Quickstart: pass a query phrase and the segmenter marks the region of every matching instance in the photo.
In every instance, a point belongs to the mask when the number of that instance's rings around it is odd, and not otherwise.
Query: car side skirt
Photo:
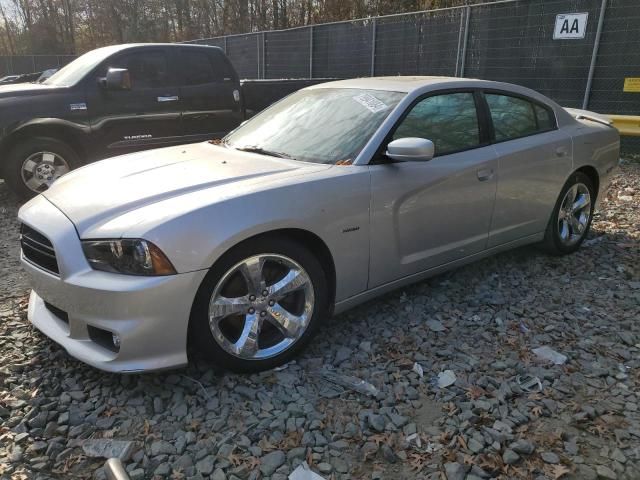
[[[499,245],[475,254],[467,256],[462,258],[419,273],[413,274],[366,291],[336,303],[334,309],[334,314],[338,314],[386,293],[397,289],[407,285],[412,284],[452,269],[457,268],[493,255],[497,253],[530,244],[542,241],[544,237],[544,232],[540,232],[514,241]]]

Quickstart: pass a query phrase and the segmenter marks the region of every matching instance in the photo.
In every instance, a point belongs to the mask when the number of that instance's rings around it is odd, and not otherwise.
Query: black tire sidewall
[[[24,161],[32,154],[42,151],[48,151],[54,153],[65,159],[71,170],[80,167],[80,161],[78,156],[71,146],[64,142],[53,138],[43,137],[36,137],[28,139],[22,140],[11,149],[8,155],[8,161],[5,170],[5,174],[8,185],[13,190],[15,194],[22,198],[31,198],[38,194],[27,187],[22,178],[21,172]]]
[[[317,257],[302,245],[285,237],[275,236],[266,236],[241,243],[223,255],[208,272],[197,292],[192,309],[189,324],[189,344],[200,354],[220,367],[237,372],[256,372],[270,369],[287,362],[305,347],[315,334],[324,319],[328,317],[329,309],[329,299],[326,275]],[[225,351],[215,340],[209,327],[208,312],[210,298],[216,286],[224,274],[236,264],[253,255],[272,253],[287,256],[302,266],[310,277],[313,285],[315,302],[314,310],[307,329],[297,342],[279,355],[263,360],[247,360],[238,358]]]
[[[596,199],[596,194],[592,179],[585,174],[580,172],[575,172],[565,184],[559,196],[549,225],[547,231],[547,241],[554,253],[563,254],[568,254],[577,251],[586,237],[589,231],[593,217]],[[578,242],[570,246],[563,244],[560,239],[558,224],[558,218],[562,203],[568,190],[578,183],[582,183],[588,188],[591,200],[590,207],[590,213],[588,222],[582,236]]]

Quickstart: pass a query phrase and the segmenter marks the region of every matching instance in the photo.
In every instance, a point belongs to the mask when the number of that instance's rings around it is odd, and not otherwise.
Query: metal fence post
[[[227,44],[227,36],[224,36],[223,39],[223,46],[225,55],[229,54],[228,53]]]
[[[310,36],[309,41],[309,78],[313,78],[313,64],[314,34],[314,28],[312,24],[309,28],[309,32]]]
[[[467,6],[465,9],[466,13],[464,36],[461,57],[462,55],[460,73],[460,77],[464,77],[465,72],[466,58],[467,47],[468,41],[469,25],[470,21],[471,7]]]
[[[261,73],[261,77],[262,79],[266,78],[266,33],[262,31],[261,37],[262,35],[262,47],[261,66],[262,64]]]
[[[375,63],[376,49],[377,27],[377,18],[373,18],[372,23],[372,37],[371,58],[371,62],[370,75],[371,77],[375,76]]]
[[[455,70],[454,76],[458,76],[459,67],[459,63],[461,50],[461,45],[464,26],[465,9],[460,9],[460,22],[458,39],[457,50]]]
[[[597,59],[600,42],[607,5],[607,0],[602,0],[598,23],[592,54],[584,96],[582,105],[582,109],[587,109],[588,107],[589,101],[593,80]]]

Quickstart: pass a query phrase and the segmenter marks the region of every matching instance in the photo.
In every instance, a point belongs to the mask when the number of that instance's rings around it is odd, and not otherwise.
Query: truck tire
[[[44,137],[34,137],[22,140],[13,146],[9,152],[5,169],[5,178],[9,186],[18,197],[25,198],[30,198],[46,190],[57,178],[80,165],[80,160],[74,149],[64,142],[54,138]]]

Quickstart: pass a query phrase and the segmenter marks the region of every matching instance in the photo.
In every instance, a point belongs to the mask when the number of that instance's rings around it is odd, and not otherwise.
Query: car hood
[[[35,95],[56,92],[63,89],[60,87],[47,85],[34,83],[18,83],[16,84],[0,85],[0,99],[20,96]]]
[[[205,143],[190,145],[145,151],[113,158],[80,168],[62,177],[49,189],[42,194],[66,215],[75,225],[81,237],[86,238],[85,234],[127,213],[152,204],[172,200],[183,203],[188,195],[207,190],[207,202],[212,203],[267,187],[272,182],[331,168],[327,165],[300,162],[238,151]],[[184,210],[185,204],[174,204],[176,210]]]

